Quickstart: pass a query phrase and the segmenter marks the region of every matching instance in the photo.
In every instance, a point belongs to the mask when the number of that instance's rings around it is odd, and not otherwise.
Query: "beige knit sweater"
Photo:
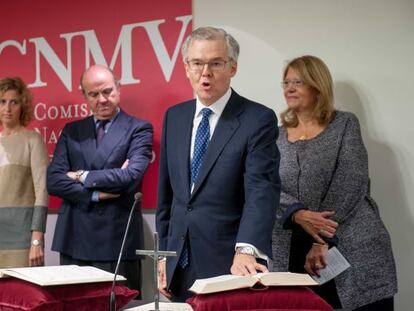
[[[46,189],[46,170],[49,162],[47,152],[41,135],[34,131],[25,130],[14,135],[0,137],[0,268],[24,266],[28,266],[28,254],[32,230],[45,232],[48,200],[48,195]]]

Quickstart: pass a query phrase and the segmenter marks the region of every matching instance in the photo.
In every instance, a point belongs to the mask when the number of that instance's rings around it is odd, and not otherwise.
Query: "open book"
[[[113,281],[114,274],[105,271],[94,267],[88,266],[66,265],[54,266],[30,267],[18,268],[0,269],[0,278],[11,277],[18,278],[42,286],[57,285],[74,284],[83,283],[104,282]],[[126,280],[123,276],[117,275],[117,281],[121,281]]]
[[[318,283],[307,274],[284,272],[270,272],[266,273],[259,273],[253,276],[222,275],[222,276],[196,280],[189,290],[198,294],[204,294],[224,291],[242,288],[250,288],[256,286],[264,287],[271,286],[307,286],[318,285]]]
[[[209,278],[196,280],[189,290],[198,294],[205,294],[243,288],[277,286],[305,286],[320,285],[332,279],[350,267],[349,263],[343,256],[336,247],[334,247],[328,250],[327,259],[328,264],[325,268],[320,270],[320,277],[314,276],[312,277],[307,274],[284,272],[277,272],[259,273],[253,276],[247,276],[225,275]]]

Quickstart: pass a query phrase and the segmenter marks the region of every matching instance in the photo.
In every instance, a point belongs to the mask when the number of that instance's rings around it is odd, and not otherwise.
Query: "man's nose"
[[[98,102],[105,102],[107,99],[108,98],[104,96],[102,92],[99,92],[98,96],[97,100],[98,98]]]
[[[205,63],[202,70],[202,75],[205,76],[211,75],[212,72],[210,68],[209,63]]]

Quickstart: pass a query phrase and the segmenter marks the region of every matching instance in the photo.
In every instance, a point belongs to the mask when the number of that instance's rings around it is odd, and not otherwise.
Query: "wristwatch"
[[[249,255],[256,256],[255,250],[252,247],[248,246],[243,246],[241,247],[236,247],[236,254],[245,254]]]
[[[42,246],[43,244],[43,242],[41,240],[35,239],[31,241],[31,245],[34,246]]]
[[[76,181],[80,182],[80,180],[81,176],[86,172],[83,170],[77,170],[75,173]]]

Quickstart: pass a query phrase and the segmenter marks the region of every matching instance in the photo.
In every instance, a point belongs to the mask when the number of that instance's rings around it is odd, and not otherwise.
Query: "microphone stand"
[[[123,239],[120,250],[119,255],[114,274],[110,296],[110,311],[116,311],[116,302],[115,287],[116,279],[118,272],[119,267],[126,239],[130,224],[132,218],[133,212],[136,206],[141,200],[142,196],[142,192],[137,192],[134,196],[135,201],[134,202],[130,212],[125,231]]]

